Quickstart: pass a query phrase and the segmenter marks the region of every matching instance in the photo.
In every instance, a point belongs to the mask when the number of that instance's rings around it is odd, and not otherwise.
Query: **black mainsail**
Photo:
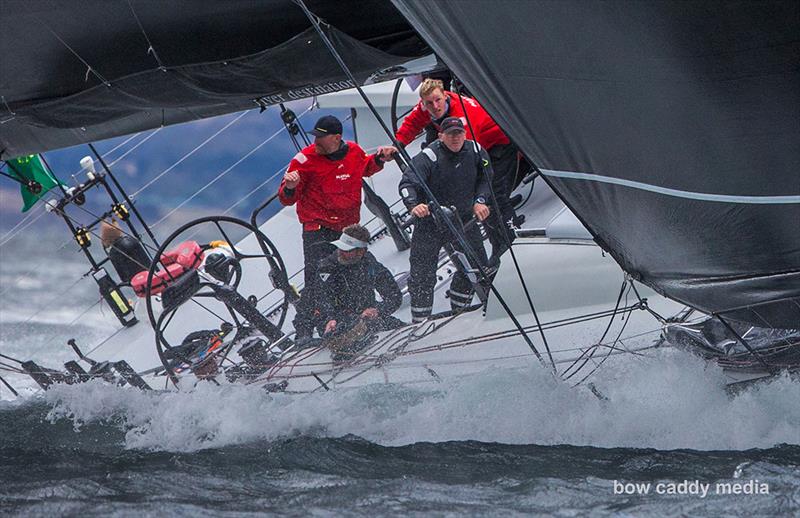
[[[798,327],[800,323],[800,4],[796,2],[572,1],[392,0],[420,34],[461,79],[529,158],[538,165],[551,185],[627,272],[665,295],[695,308],[764,327]]]
[[[299,6],[291,0],[262,0],[190,1],[92,0],[66,2],[55,0],[3,0],[0,4],[0,134],[0,158],[6,159],[148,129],[352,88],[352,84],[332,59]],[[382,0],[310,0],[308,5],[324,22],[328,35],[348,62],[359,82],[378,81],[405,74],[404,62],[430,54],[430,50],[391,4]]]

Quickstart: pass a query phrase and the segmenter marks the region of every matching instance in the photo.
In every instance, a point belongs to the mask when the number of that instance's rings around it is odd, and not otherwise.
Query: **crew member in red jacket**
[[[320,118],[310,132],[315,138],[314,143],[297,153],[290,163],[279,189],[279,200],[285,206],[297,204],[297,216],[303,227],[302,237],[305,268],[304,272],[305,286],[310,286],[320,260],[328,255],[331,249],[323,244],[339,239],[343,228],[359,223],[362,197],[362,178],[370,176],[383,169],[383,163],[392,160],[397,150],[391,146],[379,147],[375,154],[369,155],[355,142],[342,141],[342,122],[334,116],[328,115]]]
[[[421,84],[419,92],[421,100],[404,119],[395,136],[398,141],[404,145],[408,145],[425,129],[426,145],[436,140],[441,130],[441,122],[448,117],[460,118],[467,130],[466,139],[477,141],[488,152],[494,173],[492,185],[498,203],[497,212],[502,217],[503,225],[498,225],[496,218],[492,217],[486,220],[490,227],[489,237],[492,244],[492,261],[499,260],[500,255],[507,250],[506,240],[500,232],[505,232],[510,241],[514,239],[514,232],[510,229],[516,218],[513,206],[509,199],[517,169],[517,149],[488,113],[474,99],[444,90],[442,81],[436,79],[428,78]]]

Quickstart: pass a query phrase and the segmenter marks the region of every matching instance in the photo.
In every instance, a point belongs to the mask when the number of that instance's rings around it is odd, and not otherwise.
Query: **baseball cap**
[[[459,131],[466,131],[463,123],[461,119],[456,117],[446,117],[442,122],[440,126],[442,132],[446,133],[450,132]]]
[[[342,134],[342,122],[336,117],[331,115],[327,115],[320,118],[316,123],[313,130],[309,131],[308,133],[318,137],[322,137],[330,135]]]
[[[338,240],[332,242],[333,245],[342,250],[347,251],[353,250],[359,248],[368,248],[368,243],[355,238],[343,232],[341,236]]]

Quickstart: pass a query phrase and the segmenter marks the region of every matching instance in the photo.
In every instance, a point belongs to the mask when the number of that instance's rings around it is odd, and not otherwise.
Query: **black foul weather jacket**
[[[371,253],[367,252],[359,262],[351,265],[345,265],[338,262],[336,252],[320,261],[314,285],[312,297],[324,321],[333,320],[342,321],[358,316],[366,309],[372,307],[377,309],[380,317],[388,317],[398,309],[402,302],[402,294],[392,274],[386,267],[379,263]],[[383,301],[377,302],[375,296],[377,290]]]
[[[488,204],[490,196],[489,180],[492,175],[492,168],[487,151],[474,141],[466,140],[460,152],[452,152],[440,141],[434,142],[413,158],[412,163],[441,205],[448,207],[455,206],[462,221],[472,216],[473,204],[478,203]],[[399,192],[408,210],[421,203],[429,203],[424,190],[411,168],[407,168],[399,185]]]

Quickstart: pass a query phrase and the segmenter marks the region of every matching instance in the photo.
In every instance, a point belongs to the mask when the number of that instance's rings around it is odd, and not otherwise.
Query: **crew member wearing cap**
[[[466,221],[473,215],[480,221],[486,220],[490,213],[487,200],[492,169],[488,154],[478,143],[466,139],[466,131],[463,123],[459,118],[451,117],[442,120],[440,138],[413,158],[412,163],[439,203],[447,207],[454,206],[461,221]],[[454,239],[447,228],[438,228],[432,217],[428,199],[415,174],[409,168],[404,171],[399,187],[401,196],[406,206],[417,221],[412,238],[410,257],[410,276],[408,284],[413,321],[420,322],[431,315],[439,252],[445,243]],[[475,290],[466,275],[460,269],[453,277],[449,291],[451,307],[454,311],[460,311],[470,305]],[[475,224],[465,229],[468,243],[484,266],[487,261],[480,232]],[[454,243],[454,248],[459,249],[458,243]]]
[[[437,139],[441,129],[442,122],[449,117],[459,118],[464,123],[467,139],[474,140],[487,150],[494,173],[492,185],[497,201],[502,223],[498,222],[495,214],[487,223],[490,228],[489,236],[492,247],[493,263],[508,249],[508,243],[516,237],[511,226],[519,222],[509,199],[517,173],[518,161],[518,150],[487,112],[474,99],[444,90],[442,81],[430,78],[423,81],[419,89],[420,101],[404,119],[395,136],[398,141],[404,145],[411,143],[422,131],[426,129],[426,143],[429,144]]]
[[[401,321],[391,316],[402,304],[402,294],[391,272],[385,267],[367,250],[370,233],[364,226],[350,225],[343,230],[340,238],[332,243],[337,249],[320,261],[309,290],[310,297],[305,299],[314,305],[313,310],[297,314],[295,324],[298,334],[310,336],[315,326],[320,330],[320,334],[331,333],[339,326],[352,323],[359,319],[365,319],[370,328],[377,331],[394,328],[403,325]],[[376,301],[375,291],[382,297],[380,302]]]
[[[383,169],[384,162],[391,161],[396,150],[393,146],[379,147],[375,154],[369,155],[355,142],[342,141],[342,123],[334,116],[328,115],[320,118],[310,132],[315,138],[314,143],[297,153],[290,163],[279,189],[279,200],[285,206],[297,204],[297,215],[303,227],[303,246],[305,269],[305,285],[309,286],[314,277],[317,262],[329,252],[329,247],[315,245],[338,239],[343,228],[359,222],[362,197],[362,178],[370,176]]]

